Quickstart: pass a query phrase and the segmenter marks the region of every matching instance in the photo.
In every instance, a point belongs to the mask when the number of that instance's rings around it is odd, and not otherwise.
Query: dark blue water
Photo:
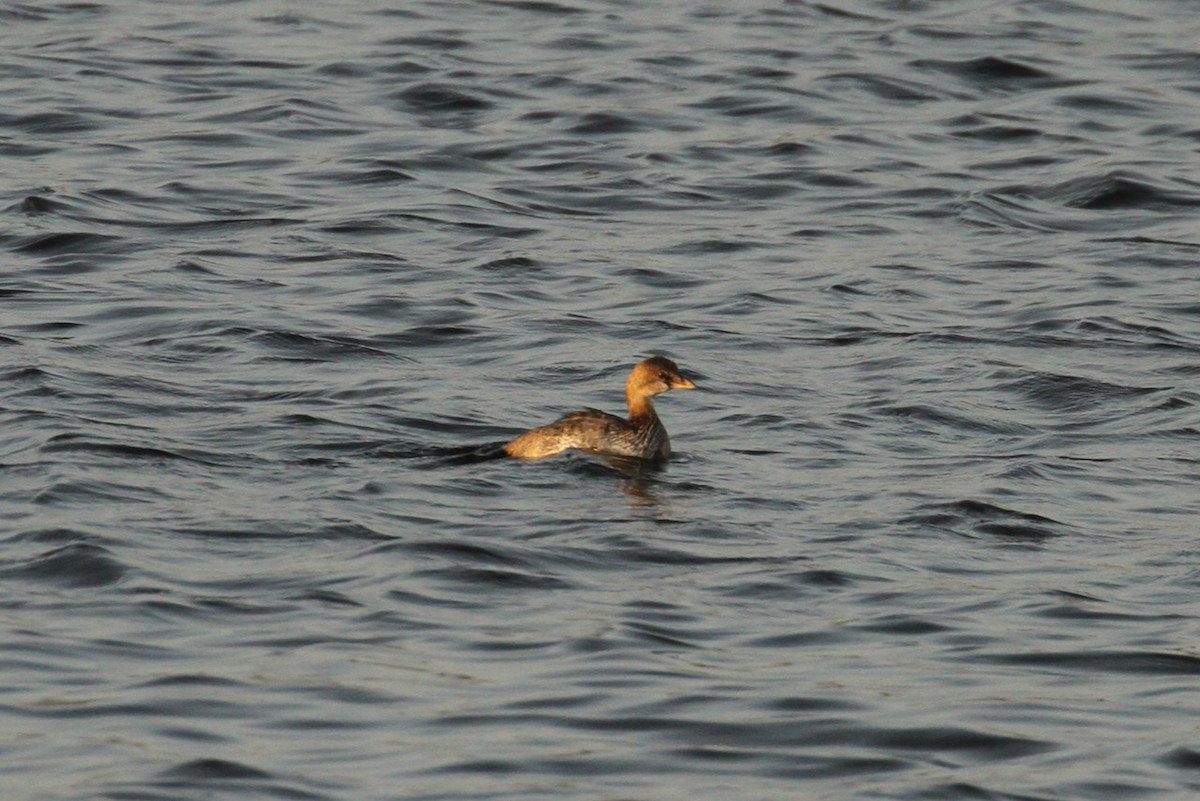
[[[5,800],[364,799],[1176,799],[1200,791],[1200,18],[1192,2],[692,2],[142,3],[0,2],[0,782]],[[579,405],[619,411],[628,367],[649,353],[669,354],[702,388],[659,401],[677,453],[662,470],[620,471],[577,455],[531,463],[477,458],[491,445]]]

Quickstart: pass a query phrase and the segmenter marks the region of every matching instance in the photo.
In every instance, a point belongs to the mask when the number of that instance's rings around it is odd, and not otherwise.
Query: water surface
[[[1200,20],[1187,2],[628,3],[612,1],[298,4],[251,0],[198,4],[0,2],[0,192],[0,543],[0,780],[8,799],[964,799],[1180,799],[1200,789],[1200,579],[1197,538],[1200,198]],[[625,372],[651,352],[672,356],[702,389],[659,400],[677,454],[664,468],[628,474],[576,454],[533,464],[477,457],[505,438],[580,405],[620,411]]]

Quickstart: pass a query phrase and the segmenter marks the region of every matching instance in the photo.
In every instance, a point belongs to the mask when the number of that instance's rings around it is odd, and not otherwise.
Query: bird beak
[[[676,379],[672,381],[671,389],[695,389],[696,385],[690,380],[680,375]]]

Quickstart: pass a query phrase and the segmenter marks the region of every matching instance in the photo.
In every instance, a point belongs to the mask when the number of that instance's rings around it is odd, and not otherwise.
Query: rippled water
[[[611,0],[309,4],[264,1],[153,3],[113,2],[0,3],[1,100],[0,457],[0,781],[6,799],[1089,799],[1184,798],[1200,789],[1200,541],[1197,537],[1200,349],[1200,17],[1187,1],[633,3]],[[628,367],[650,352],[672,356],[702,388],[658,403],[678,453],[664,469],[623,474],[578,455],[531,463],[481,458],[494,443],[579,405],[619,411]]]

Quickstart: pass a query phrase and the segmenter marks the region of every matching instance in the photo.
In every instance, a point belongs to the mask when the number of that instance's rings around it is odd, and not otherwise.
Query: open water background
[[[1190,0],[707,2],[591,0],[150,3],[0,2],[0,785],[5,799],[286,799],[358,801],[381,799],[1174,799],[1200,792],[1200,17]],[[678,453],[665,469],[627,476],[576,455],[531,464],[474,458],[484,447],[581,405],[620,410],[625,372],[649,353],[670,354],[702,387],[658,403]]]

